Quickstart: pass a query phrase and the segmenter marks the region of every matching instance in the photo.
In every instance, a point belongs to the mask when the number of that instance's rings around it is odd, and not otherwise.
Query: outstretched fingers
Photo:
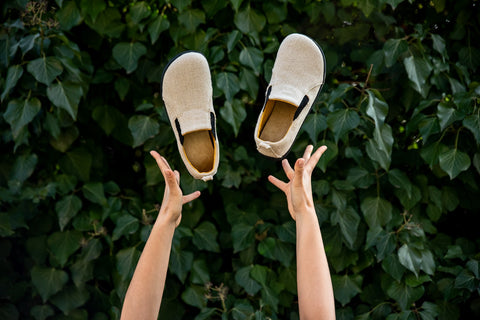
[[[286,192],[287,188],[288,188],[288,184],[271,175],[269,175],[268,178],[269,181],[275,186],[279,189],[284,192]]]
[[[201,194],[201,192],[200,191],[196,191],[192,193],[187,195],[184,195],[182,199],[182,204],[185,204],[190,202],[198,198]]]
[[[308,145],[305,150],[304,152],[303,159],[304,157],[305,161],[308,161],[310,159],[312,151],[313,151],[313,145]]]
[[[287,159],[283,159],[282,162],[282,166],[284,171],[286,175],[289,180],[292,180],[294,176],[294,171],[290,165]]]
[[[309,169],[312,170],[314,169],[317,164],[319,160],[323,154],[327,149],[328,148],[324,145],[317,149],[314,153],[310,158],[308,162]],[[313,150],[313,147],[312,148]]]

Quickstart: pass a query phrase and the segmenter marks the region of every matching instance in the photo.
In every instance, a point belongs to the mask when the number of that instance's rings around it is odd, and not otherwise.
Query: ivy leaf
[[[420,154],[422,158],[431,168],[435,165],[438,164],[440,154],[442,154],[448,150],[448,147],[438,141],[422,148],[420,151]]]
[[[343,307],[350,302],[352,298],[361,292],[361,285],[363,280],[360,275],[352,275],[354,276],[345,275],[341,276],[337,275],[332,275],[332,284],[333,286],[335,299],[341,303]]]
[[[107,135],[110,135],[116,127],[119,127],[122,121],[123,114],[117,109],[111,106],[106,105],[96,106],[92,113],[92,118],[97,122]]]
[[[389,254],[383,259],[382,264],[382,269],[384,270],[391,276],[396,280],[399,281],[401,280],[405,272],[405,268],[401,265],[397,256],[395,255]]]
[[[327,122],[329,129],[334,133],[335,141],[336,143],[342,137],[344,137],[346,133],[354,129],[358,126],[360,122],[360,118],[357,112],[353,110],[349,109],[342,109],[331,113],[327,117]]]
[[[159,129],[160,127],[157,121],[147,116],[143,115],[135,115],[130,118],[128,122],[128,126],[130,130],[133,137],[134,141],[132,146],[135,148],[141,145],[148,139],[154,136],[159,133]]]
[[[202,286],[193,285],[186,288],[181,295],[182,300],[187,304],[196,307],[200,309],[204,308],[206,305],[207,300],[205,296],[205,288]]]
[[[227,51],[230,53],[237,44],[241,39],[243,35],[242,34],[242,33],[237,30],[233,30],[227,37],[226,46],[227,44]]]
[[[64,5],[62,6],[60,10],[56,12],[56,16],[62,30],[68,31],[73,27],[78,25],[82,21],[82,17],[78,8],[76,5],[75,1],[69,1]]]
[[[31,50],[32,50],[35,44],[36,40],[40,37],[40,33],[34,33],[36,34],[32,34],[22,37],[24,38],[21,38],[18,44],[22,51],[23,56],[24,55]]]
[[[48,247],[61,266],[63,267],[66,263],[70,255],[80,248],[80,243],[83,237],[81,232],[73,230],[62,232],[56,232],[49,236],[47,240]]]
[[[192,9],[181,12],[178,17],[178,21],[185,27],[185,31],[188,32],[194,32],[199,25],[205,23],[205,13],[202,11],[198,9]]]
[[[419,132],[425,142],[429,140],[427,139],[432,135],[440,132],[440,127],[438,119],[435,117],[428,117],[419,122],[418,126],[419,130]]]
[[[216,239],[218,233],[215,227],[211,222],[206,221],[201,223],[198,227],[194,229],[194,233],[192,241],[197,248],[201,250],[206,250],[214,252],[220,252],[220,248]]]
[[[296,231],[295,222],[293,221],[289,221],[281,225],[276,226],[275,228],[275,232],[278,237],[281,241],[293,244],[297,243],[296,242]]]
[[[383,51],[385,58],[385,63],[386,67],[391,67],[395,64],[399,57],[405,53],[408,49],[408,44],[406,40],[402,39],[390,39],[385,42],[385,43],[383,47]]]
[[[29,178],[33,173],[37,164],[38,160],[38,156],[35,154],[26,154],[18,157],[15,162],[11,171],[10,172],[10,180],[16,181],[21,184]]]
[[[478,284],[476,279],[473,273],[466,269],[463,269],[460,273],[455,279],[455,288],[466,289],[470,291],[471,292],[473,292],[478,288]]]
[[[25,126],[30,123],[41,110],[41,104],[40,100],[36,98],[21,100],[16,99],[9,102],[6,111],[3,115],[4,119],[9,123],[12,129],[13,136],[16,137]]]
[[[250,303],[248,301],[244,300],[238,301],[240,300],[236,300],[234,306],[231,310],[232,315],[234,320],[245,320],[250,319],[254,312],[254,310]]]
[[[360,222],[360,218],[355,210],[351,207],[347,207],[346,209],[336,211],[336,213],[332,215],[331,219],[334,225],[339,225],[344,239],[345,239],[347,245],[352,249],[357,237],[358,230],[358,226]]]
[[[430,275],[433,275],[435,271],[435,263],[433,255],[431,251],[429,250],[421,250],[422,261],[421,264],[420,268],[426,273]]]
[[[68,286],[61,291],[53,296],[50,300],[53,304],[57,307],[65,314],[69,314],[73,310],[84,305],[89,299],[90,295],[86,287]]]
[[[263,53],[262,51],[256,48],[252,47],[244,47],[240,53],[239,59],[240,63],[253,69],[255,73],[256,76],[259,76],[264,58]]]
[[[37,305],[33,307],[32,307],[29,314],[37,320],[44,320],[54,315],[55,315],[55,313],[53,309],[50,305]]]
[[[162,32],[168,30],[170,27],[170,23],[166,16],[164,15],[159,15],[158,17],[153,20],[150,24],[148,28],[148,30],[151,40],[151,44],[153,44],[157,41],[159,37]]]
[[[113,47],[112,54],[113,58],[125,69],[128,74],[136,70],[138,65],[138,61],[142,56],[146,54],[147,48],[142,44],[138,42],[132,42],[128,43],[126,42],[122,42],[117,44]]]
[[[257,265],[254,265],[250,273],[251,277],[254,279],[264,287],[268,286],[267,285],[267,277],[269,270],[266,266],[255,264]]]
[[[134,233],[138,230],[139,224],[139,223],[138,219],[129,214],[124,214],[116,221],[116,225],[113,231],[112,241],[113,240],[118,240],[120,237],[129,235]]]
[[[390,183],[397,188],[404,189],[409,197],[413,196],[412,195],[412,184],[406,174],[398,169],[393,169],[388,172],[388,178]]]
[[[251,98],[256,99],[257,95],[258,95],[259,85],[257,80],[258,78],[253,72],[246,68],[242,68],[241,72],[240,73],[240,88],[243,90],[247,91]]]
[[[480,50],[470,45],[467,46],[463,48],[461,48],[458,52],[459,57],[461,63],[471,69],[475,70],[480,64]]]
[[[246,34],[254,32],[258,32],[262,31],[265,26],[266,22],[266,18],[262,14],[257,12],[256,10],[251,8],[250,3],[242,10],[236,13],[234,19],[235,24],[239,30]]]
[[[231,234],[233,242],[234,250],[234,254],[247,248],[253,244],[255,240],[254,236],[255,234],[253,226],[242,223],[237,224],[233,225]]]
[[[441,36],[437,34],[431,34],[432,39],[433,43],[433,47],[437,52],[441,54],[444,59],[448,59],[448,55],[446,49],[446,45],[445,41],[442,36]]]
[[[253,296],[257,293],[259,292],[262,287],[259,283],[250,276],[250,274],[253,268],[253,265],[249,265],[238,270],[235,275],[235,279],[236,283],[242,287],[249,295]]]
[[[65,157],[60,160],[60,167],[67,173],[77,176],[80,180],[84,181],[88,181],[89,179],[92,162],[92,156],[87,150],[81,147],[66,153]]]
[[[226,72],[222,72],[218,74],[217,74],[215,78],[216,78],[215,82],[217,87],[224,93],[226,98],[227,102],[232,100],[234,95],[240,91],[240,82],[238,78],[234,73]]]
[[[107,201],[105,197],[104,190],[102,183],[96,182],[91,182],[83,185],[82,189],[84,197],[91,201],[91,202],[99,204],[102,206],[106,206],[107,205]]]
[[[338,155],[338,146],[332,142],[330,141],[322,141],[322,144],[327,146],[328,149],[326,150],[320,159],[317,165],[325,173],[328,163]]]
[[[477,142],[477,144],[480,144],[480,115],[477,113],[466,117],[463,121],[463,125],[468,129],[471,131]]]
[[[23,74],[23,67],[20,65],[14,65],[9,67],[7,71],[7,75],[5,81],[5,87],[0,97],[0,101],[4,102],[3,101],[5,98],[9,93],[16,85],[18,81],[21,77]]]
[[[388,104],[377,97],[375,95],[372,91],[368,90],[368,104],[366,110],[367,115],[371,117],[374,121],[376,130],[378,130],[383,127],[385,119],[387,115],[388,111]]]
[[[46,56],[30,61],[27,67],[27,71],[33,75],[36,80],[48,86],[50,85],[53,80],[63,72],[63,67],[61,63],[57,58],[53,57],[44,57]]]
[[[379,197],[371,198],[373,197],[368,197],[363,200],[361,204],[361,209],[365,217],[365,219],[370,228],[372,229],[378,226],[382,227],[386,225],[392,218],[392,206],[390,202],[386,200]]]
[[[98,15],[99,14],[106,9],[106,3],[103,1],[96,1],[92,2],[89,0],[81,0],[80,5],[82,11],[84,16],[89,15],[94,23]]]
[[[427,79],[430,74],[432,70],[431,64],[424,58],[410,56],[404,59],[404,64],[408,77],[413,84],[413,88],[425,98],[427,95],[429,90],[429,86],[427,84]]]
[[[174,7],[178,9],[179,12],[181,12],[190,4],[192,0],[172,0],[171,2]]]
[[[470,157],[465,153],[455,148],[440,154],[439,159],[439,163],[441,168],[446,172],[447,172],[451,179],[453,179],[459,175],[462,171],[466,171],[470,167],[471,163]]]
[[[132,22],[136,25],[140,23],[140,21],[150,16],[151,12],[149,9],[149,5],[145,1],[141,1],[136,3],[130,8],[129,14]]]
[[[116,255],[116,268],[118,272],[123,280],[131,279],[141,253],[136,247],[131,247],[120,250]]]
[[[125,28],[125,24],[121,21],[122,17],[119,11],[114,8],[108,8],[105,10],[100,12],[96,18],[92,22],[86,21],[90,27],[101,35],[107,36],[113,38],[119,38]],[[102,1],[94,1],[97,2],[104,2]],[[89,5],[93,5],[90,2]]]
[[[440,126],[442,131],[455,121],[461,120],[464,118],[464,114],[460,112],[454,108],[451,107],[446,103],[442,101],[438,104],[437,111],[437,117],[439,118]]]
[[[75,217],[82,207],[82,203],[80,199],[75,195],[68,195],[63,198],[55,204],[55,208],[58,218],[59,225],[62,232],[64,228],[73,217]]]
[[[71,82],[64,82],[58,81],[57,84],[53,84],[47,88],[47,95],[49,99],[54,105],[67,111],[70,116],[75,120],[76,120],[78,109],[78,105],[83,94],[82,86]]]
[[[243,1],[244,0],[230,0],[231,3],[233,8],[234,8],[235,12],[238,12],[238,10],[240,7]]]
[[[393,143],[394,141],[391,127],[386,124],[379,130],[374,130],[374,138],[369,140],[367,143],[366,150],[368,155],[371,159],[376,161],[386,170],[388,170],[391,162],[391,155]]]
[[[130,88],[130,83],[128,80],[128,79],[121,77],[123,78],[117,78],[114,85],[115,89],[117,92],[119,96],[121,101],[124,101],[126,96],[127,95]]]
[[[242,123],[246,118],[247,116],[243,103],[240,100],[234,99],[233,102],[225,101],[225,105],[220,109],[220,114],[225,121],[230,124],[233,129],[236,138],[238,136],[239,130]]]
[[[398,255],[400,263],[409,270],[411,271],[418,277],[421,265],[422,265],[422,256],[420,250],[408,245],[409,244],[404,244],[398,251]]]
[[[402,310],[407,310],[413,302],[419,300],[423,295],[425,290],[423,286],[420,286],[415,288],[411,287],[406,284],[402,282],[393,281],[391,285],[388,287],[387,292],[388,296],[397,301],[399,305]]]
[[[192,283],[203,285],[209,282],[210,282],[210,276],[208,267],[206,261],[203,259],[194,261],[192,266],[191,275],[190,280],[191,278]]]
[[[42,267],[38,266],[34,266],[31,271],[32,282],[42,299],[44,303],[54,294],[60,291],[68,281],[68,274],[64,271],[51,268]]]
[[[318,135],[328,127],[326,118],[323,114],[315,112],[314,113],[310,113],[307,117],[303,125],[302,126],[302,130],[304,130],[308,135],[312,141],[313,145],[317,145],[317,141]]]
[[[169,268],[179,279],[183,283],[185,280],[188,273],[192,268],[194,256],[192,252],[187,251],[178,249],[174,246],[172,249],[169,262]]]

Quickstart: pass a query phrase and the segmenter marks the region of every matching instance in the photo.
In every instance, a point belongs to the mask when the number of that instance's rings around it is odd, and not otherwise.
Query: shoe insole
[[[281,101],[270,100],[266,103],[273,103],[270,114],[268,115],[260,134],[259,138],[266,141],[276,142],[280,140],[285,136],[293,121],[294,115],[297,109],[294,105]],[[267,113],[268,107],[266,111]]]
[[[200,172],[208,172],[212,170],[214,165],[214,160],[215,152],[210,130],[202,130],[188,133],[184,136],[184,141],[183,145],[187,158],[193,166]]]

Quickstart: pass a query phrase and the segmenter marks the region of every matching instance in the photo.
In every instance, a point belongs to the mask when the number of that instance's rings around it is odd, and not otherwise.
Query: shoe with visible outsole
[[[211,77],[208,63],[205,57],[197,52],[189,51],[179,55],[167,64],[163,73],[162,84],[162,96],[173,131],[175,135],[179,152],[188,171],[195,179],[212,180],[218,168],[219,158],[219,145],[216,130],[216,117],[213,106]]]
[[[319,93],[325,81],[325,58],[322,50],[316,42],[307,36],[295,33],[288,36],[283,40],[279,48],[272,71],[271,80],[267,88],[265,102],[257,122],[254,136],[257,148],[260,153],[271,158],[282,159],[288,154],[303,123]]]

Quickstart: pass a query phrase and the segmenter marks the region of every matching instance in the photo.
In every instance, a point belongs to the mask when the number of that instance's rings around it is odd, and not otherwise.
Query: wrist
[[[308,222],[306,223],[311,223],[312,220],[318,220],[317,217],[315,209],[310,207],[308,207],[300,210],[298,210],[295,212],[296,222],[299,223]]]
[[[175,230],[176,226],[176,219],[173,219],[171,215],[168,214],[162,210],[161,209],[156,220],[155,225],[157,225],[163,228],[165,228]]]

